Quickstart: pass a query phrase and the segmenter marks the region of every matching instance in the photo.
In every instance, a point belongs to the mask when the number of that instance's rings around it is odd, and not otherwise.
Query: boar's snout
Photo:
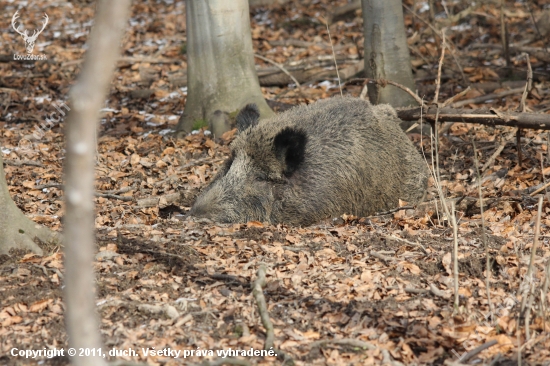
[[[208,196],[210,195],[206,195],[199,198],[192,207],[188,214],[190,216],[201,218],[207,218],[217,222],[224,223],[230,222],[230,218],[229,212],[226,211],[222,205],[218,204],[214,198]]]

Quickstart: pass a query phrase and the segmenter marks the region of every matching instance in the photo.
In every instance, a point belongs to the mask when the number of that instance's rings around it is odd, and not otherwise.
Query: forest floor
[[[105,353],[110,360],[131,360],[156,365],[222,365],[216,350],[263,350],[266,334],[251,287],[262,264],[268,269],[264,293],[274,330],[277,357],[237,356],[229,364],[342,365],[421,365],[464,364],[518,365],[550,365],[549,269],[550,205],[544,200],[532,276],[526,276],[534,240],[539,194],[546,194],[549,136],[545,131],[522,130],[520,163],[513,128],[458,123],[447,125],[439,140],[440,185],[446,198],[462,198],[458,204],[459,306],[454,307],[452,267],[453,232],[443,211],[434,204],[370,218],[342,216],[308,227],[271,226],[258,222],[221,225],[184,216],[199,191],[207,184],[228,155],[232,132],[214,140],[205,130],[178,140],[170,137],[186,102],[185,5],[183,1],[139,1],[134,1],[129,29],[123,44],[123,51],[103,114],[98,136],[96,199],[97,256],[94,265],[97,276],[97,298]],[[46,54],[48,61],[13,61],[13,53],[24,53],[24,43],[9,25],[17,4],[3,2],[0,65],[0,139],[10,193],[19,207],[36,222],[61,231],[64,212],[62,170],[64,155],[63,120],[44,126],[45,117],[65,107],[69,90],[79,71],[94,13],[94,1],[51,2],[38,0],[20,12],[25,24],[39,24],[45,11],[50,21],[37,42],[35,53]],[[515,111],[519,107],[527,72],[526,57],[519,52],[530,50],[534,84],[526,103],[527,111],[545,113],[550,110],[550,63],[544,46],[549,44],[550,2],[504,2],[503,10],[511,43],[508,66],[500,42],[500,7],[491,2],[438,4],[432,21],[425,1],[406,1],[405,21],[419,95],[432,101],[441,49],[440,29],[446,26],[449,48],[442,67],[440,102],[472,86],[462,100],[489,95],[484,102],[468,100],[465,108],[489,107],[499,111]],[[329,30],[341,70],[362,63],[363,45],[361,10],[330,18],[329,14],[347,1],[310,0],[251,10],[252,34],[256,53],[289,67],[304,65],[316,70],[301,87],[279,85],[264,79],[262,91],[275,110],[340,94],[324,19],[333,19]],[[37,350],[69,347],[63,319],[63,247],[49,244],[43,257],[16,251],[0,257],[0,364],[66,365],[68,356],[32,359],[12,355],[13,350]],[[410,135],[431,166],[434,147],[428,136]],[[427,201],[438,202],[436,180],[431,178]],[[359,96],[362,85],[345,84],[343,94]],[[178,357],[145,353],[151,349],[181,352]],[[521,301],[530,293],[529,314],[521,313]],[[135,356],[109,356],[115,350],[135,350]],[[482,220],[478,189],[481,181],[484,211]],[[481,168],[489,161],[480,178],[476,172],[476,159]],[[257,58],[259,68],[273,67]],[[490,277],[487,290],[487,257]],[[31,136],[39,128],[44,134]]]

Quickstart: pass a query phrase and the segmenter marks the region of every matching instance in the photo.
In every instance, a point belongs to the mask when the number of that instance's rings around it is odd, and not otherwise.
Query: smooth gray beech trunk
[[[268,117],[274,114],[265,101],[261,92],[257,75],[255,70],[250,25],[248,0],[187,0],[186,5],[187,49],[187,64],[188,96],[183,114],[177,126],[178,134],[188,133],[202,124],[207,124],[215,135],[220,135],[230,129],[227,118],[220,118],[221,114],[228,115],[239,110],[249,103],[256,103],[260,110],[261,118]]]
[[[37,254],[42,255],[43,251],[33,240],[37,238],[44,242],[47,242],[58,239],[58,234],[34,222],[25,216],[14,203],[9,193],[3,167],[3,158],[0,150],[0,254],[7,254],[11,248],[22,249],[28,249]]]
[[[96,145],[95,138],[101,109],[110,86],[119,52],[120,44],[128,18],[130,0],[99,0],[92,31],[89,40],[89,48],[85,55],[82,70],[70,92],[69,104],[71,108],[66,124],[65,196],[66,212],[64,220],[65,266],[65,317],[70,347],[77,349],[97,349],[102,345],[95,308],[95,280],[92,266],[95,250],[94,175]],[[100,354],[94,353],[86,357],[73,356],[71,360],[74,365],[97,366],[106,365],[106,361]]]
[[[401,0],[362,0],[362,10],[364,23],[365,71],[368,78],[390,80],[406,86],[414,91],[415,87],[404,25],[402,6]],[[383,88],[377,85],[369,84],[368,96],[372,104],[388,103],[394,107],[402,107],[416,104],[413,98],[407,93],[396,87],[389,85]]]

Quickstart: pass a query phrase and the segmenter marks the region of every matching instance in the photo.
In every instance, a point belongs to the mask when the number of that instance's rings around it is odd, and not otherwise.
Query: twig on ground
[[[97,228],[97,230],[104,230],[108,232],[110,232],[114,230],[125,230],[146,229],[150,229],[152,225],[140,224],[129,224],[125,225],[122,225],[113,227],[107,226],[102,226]]]
[[[471,90],[470,86],[467,87],[467,88],[458,94],[455,95],[443,102],[441,108],[446,107],[450,105],[455,102],[455,100],[459,99],[460,98],[466,94]]]
[[[407,293],[420,294],[422,294],[430,292],[430,290],[426,289],[407,288],[403,288],[403,291]],[[395,286],[391,287],[388,287],[385,289],[390,290],[400,290],[400,288]]]
[[[494,160],[498,157],[505,147],[513,138],[516,134],[517,128],[514,128],[511,132],[502,139],[499,146],[492,155],[486,162],[481,169],[480,175],[481,174],[489,167],[494,165]]]
[[[397,237],[390,235],[386,235],[385,238],[388,239],[404,242],[404,243],[417,247],[419,247],[426,255],[430,255],[429,254],[423,245],[419,243],[412,242],[402,238]]]
[[[241,285],[246,285],[245,282],[241,281],[238,277],[230,275],[217,273],[212,274],[204,273],[204,275],[213,279],[219,280],[222,281],[237,283]]]
[[[370,255],[374,257],[382,260],[385,262],[390,262],[394,261],[394,258],[388,257],[382,254],[378,253],[374,251],[372,251],[371,250]]]
[[[180,176],[176,174],[173,174],[160,181],[153,183],[154,186],[157,187],[167,183],[177,182],[180,178]]]
[[[346,338],[342,339],[338,339],[322,340],[311,343],[308,347],[313,348],[322,347],[329,344],[334,344],[339,345],[350,346],[356,348],[360,348],[364,350],[375,350],[377,347],[369,343],[361,341],[356,339],[351,339]]]
[[[303,247],[295,247],[287,246],[283,246],[283,249],[293,252],[300,253],[298,252],[303,252],[305,248]]]
[[[161,196],[154,196],[141,199],[137,200],[137,206],[146,208],[149,207],[161,206],[164,207],[168,205],[172,204],[178,201],[182,195],[179,191],[175,193],[168,194]]]
[[[514,95],[523,92],[524,87],[518,87],[520,88],[515,88],[497,93],[493,93],[484,95],[477,97],[457,102],[452,105],[453,108],[459,108],[465,106],[469,104],[479,104],[489,100],[502,98],[510,95]]]
[[[122,196],[114,194],[114,192],[121,193],[125,193],[135,188],[133,187],[128,187],[118,190],[109,191],[101,192],[94,192],[94,196],[99,197],[107,198],[116,199],[129,202],[134,200],[134,198],[129,196]],[[48,188],[57,188],[63,190],[65,185],[57,183],[47,183],[49,184],[37,185],[32,189],[40,190]]]
[[[25,165],[30,166],[43,167],[43,164],[39,162],[27,160],[4,160],[4,162],[6,165],[17,166],[23,166]]]
[[[253,292],[252,292],[257,304],[261,319],[263,325],[266,330],[266,339],[264,347],[265,350],[268,350],[273,347],[274,339],[274,330],[273,325],[269,317],[267,305],[263,292],[263,287],[265,287],[267,283],[266,278],[266,267],[263,263],[257,271],[257,278],[253,284]]]
[[[550,182],[543,184],[542,186],[533,192],[529,194],[532,198],[533,197],[537,195],[548,188],[550,186]]]
[[[431,283],[429,286],[430,288],[430,292],[434,295],[445,299],[449,299],[450,297],[448,294],[443,291],[438,289],[435,285]]]
[[[383,356],[382,363],[383,365],[398,366],[404,366],[404,364],[398,361],[393,360],[393,359],[389,351],[385,349],[381,349],[381,352]]]
[[[197,159],[190,162],[178,168],[178,170],[184,170],[193,167],[205,164],[205,163],[209,164],[213,164],[218,163],[223,161],[222,159],[212,160],[212,158],[208,157],[205,158]],[[164,180],[171,178],[169,177]]]
[[[48,184],[38,185],[33,188],[34,189],[41,190],[47,188],[57,188],[62,189],[64,188],[63,184],[57,183],[46,183]]]
[[[180,64],[182,59],[178,58],[170,58],[148,57],[140,57],[126,56],[122,56],[117,59],[117,62],[124,63],[135,64],[139,63],[162,64]],[[83,59],[75,59],[62,63],[63,67],[74,65],[78,65],[78,64],[82,63]]]
[[[104,190],[98,191],[99,193],[104,194],[115,194],[126,193],[132,190],[136,189],[136,187],[134,186],[129,186],[131,187],[126,187],[116,190]]]
[[[293,80],[297,87],[299,87],[301,86],[297,79],[288,71],[281,65],[276,62],[265,57],[257,54],[254,54],[254,57],[258,58],[264,61],[272,64],[278,68],[287,75]]]
[[[487,349],[499,343],[498,342],[497,340],[491,340],[476,348],[468,352],[460,357],[457,362],[460,363],[465,363],[467,362],[478,354]]]
[[[96,192],[93,194],[97,197],[99,197],[115,199],[123,201],[133,201],[134,199],[133,197],[127,196],[123,196],[107,193],[102,193]]]

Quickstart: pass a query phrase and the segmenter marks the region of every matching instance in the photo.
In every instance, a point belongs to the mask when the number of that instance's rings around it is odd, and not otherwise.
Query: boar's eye
[[[256,181],[261,182],[265,182],[269,181],[269,177],[267,175],[263,174],[256,176],[255,179]]]

